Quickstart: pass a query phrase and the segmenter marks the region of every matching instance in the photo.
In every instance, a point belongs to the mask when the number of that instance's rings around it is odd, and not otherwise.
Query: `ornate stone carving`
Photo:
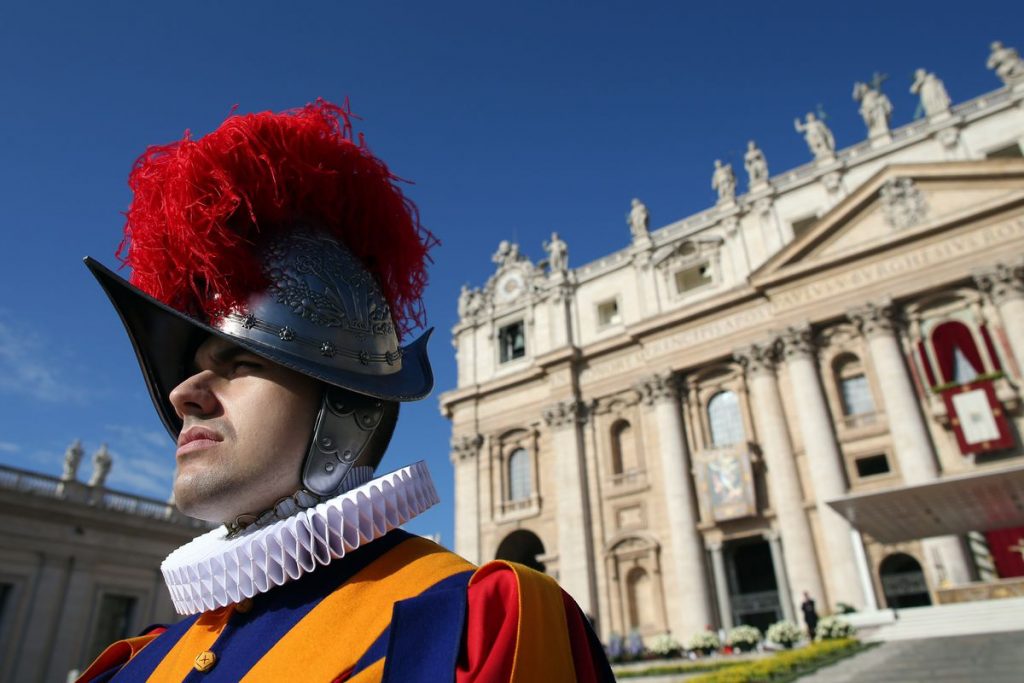
[[[815,352],[816,346],[812,328],[808,325],[787,327],[780,337],[783,354],[786,359],[812,358]]]
[[[924,195],[910,177],[902,177],[889,179],[881,189],[880,196],[886,222],[895,229],[905,229],[921,223],[927,216],[928,208]]]
[[[748,175],[748,189],[752,190],[767,184],[769,174],[765,156],[753,140],[750,140],[744,158],[744,165]]]
[[[1024,62],[1019,55],[1016,49],[1004,46],[1000,41],[993,41],[990,47],[990,54],[986,65],[988,69],[993,70],[1007,87],[1024,80]]]
[[[805,117],[805,122],[801,123],[799,119],[794,120],[795,130],[800,133],[804,134],[805,140],[816,161],[827,161],[834,158],[835,146],[834,136],[823,120],[819,119],[814,113],[808,112]]]
[[[915,71],[915,78],[909,92],[920,95],[920,104],[926,116],[931,117],[949,112],[951,101],[943,82],[933,73],[920,68]]]
[[[582,423],[586,420],[587,410],[585,404],[576,400],[565,400],[544,408],[542,412],[542,416],[546,425],[555,429],[574,425],[578,423]]]
[[[861,104],[859,110],[868,130],[869,137],[885,136],[889,130],[889,121],[892,111],[892,105],[890,99],[880,90],[880,82],[873,86],[860,82],[854,84],[853,99]],[[876,82],[881,80],[876,78]]]
[[[458,461],[473,458],[477,456],[484,440],[482,435],[477,434],[471,435],[461,435],[453,438],[451,444],[452,453]]]
[[[943,129],[937,136],[941,144],[948,150],[954,150],[959,141],[959,129],[952,127]]]
[[[754,209],[761,217],[767,217],[770,213],[773,205],[773,201],[771,197],[763,197],[754,202]]]
[[[634,241],[649,239],[649,213],[645,204],[637,198],[633,198],[631,202],[631,209],[626,218],[629,227]]]
[[[634,386],[639,393],[643,405],[652,405],[657,402],[677,400],[680,392],[680,382],[678,377],[670,372],[656,374],[642,380]]]
[[[822,176],[821,180],[827,191],[831,193],[835,193],[841,189],[842,174],[837,171],[832,171]]]
[[[716,190],[718,194],[718,204],[726,204],[734,201],[735,197],[736,183],[735,176],[732,169],[731,164],[724,164],[717,158],[714,162],[715,169],[712,178],[712,188]]]
[[[1024,297],[1024,258],[1015,264],[997,263],[991,268],[974,273],[974,280],[979,290],[987,293],[997,306],[1009,300]]]
[[[755,344],[739,348],[733,352],[733,356],[745,370],[748,375],[769,374],[773,373],[775,363],[777,356],[777,344],[774,340],[761,344]]]
[[[889,300],[877,303],[869,303],[864,306],[851,309],[847,312],[847,316],[864,336],[884,335],[890,335],[895,333],[897,318],[897,312],[893,304]]]

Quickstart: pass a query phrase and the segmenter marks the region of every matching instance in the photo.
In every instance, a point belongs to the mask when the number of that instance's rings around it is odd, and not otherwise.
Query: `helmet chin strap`
[[[301,490],[278,501],[271,508],[260,513],[239,515],[233,522],[226,525],[233,536],[249,526],[261,527],[290,516],[370,481],[388,443],[388,439],[372,439],[379,428],[390,429],[392,425],[382,425],[386,401],[327,385],[324,391],[302,468]]]

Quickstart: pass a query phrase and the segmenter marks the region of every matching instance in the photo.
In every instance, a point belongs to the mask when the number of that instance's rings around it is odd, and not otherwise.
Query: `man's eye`
[[[235,374],[249,372],[259,369],[262,365],[253,361],[237,360],[232,365],[232,370]]]

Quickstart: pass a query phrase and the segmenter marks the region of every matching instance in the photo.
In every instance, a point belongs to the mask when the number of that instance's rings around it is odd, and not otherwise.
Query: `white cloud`
[[[83,389],[71,385],[66,372],[58,368],[55,352],[49,349],[44,339],[38,333],[24,325],[17,325],[0,319],[0,392],[16,394],[51,403],[84,401],[87,394]]]
[[[21,451],[21,447],[17,444],[10,442],[6,442],[0,441],[0,452],[7,453],[17,453]]]
[[[109,488],[123,490],[165,501],[170,494],[175,466],[174,445],[166,432],[153,430],[131,425],[107,425],[105,429],[113,462],[109,478],[106,483]]]

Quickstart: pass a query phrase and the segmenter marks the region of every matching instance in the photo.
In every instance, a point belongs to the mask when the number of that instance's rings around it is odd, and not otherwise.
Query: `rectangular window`
[[[677,293],[681,294],[707,285],[712,283],[712,278],[709,262],[703,262],[681,270],[675,273],[675,284]]]
[[[597,309],[598,327],[601,328],[621,323],[621,317],[619,313],[618,303],[616,299],[612,299],[598,304]]]
[[[0,583],[0,623],[1,625],[6,611],[7,603],[11,594],[13,591],[13,585],[8,583]]]
[[[500,362],[505,363],[525,356],[525,326],[523,321],[519,321],[500,328],[499,332]]]
[[[819,217],[813,215],[793,221],[792,227],[794,239],[798,238],[809,231],[816,223]]]
[[[890,472],[887,458],[884,454],[880,454],[856,459],[855,464],[858,476],[862,478],[884,474]]]
[[[129,636],[137,600],[134,596],[103,594],[100,601],[99,611],[90,649],[92,657],[96,656],[112,643]]]
[[[870,388],[866,375],[860,374],[841,379],[840,384],[844,414],[848,416],[868,414],[875,412]]]

